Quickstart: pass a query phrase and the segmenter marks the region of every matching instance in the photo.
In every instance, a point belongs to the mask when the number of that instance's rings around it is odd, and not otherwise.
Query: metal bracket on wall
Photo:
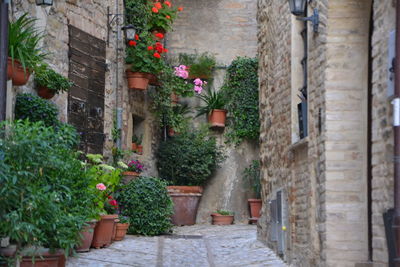
[[[313,25],[313,31],[316,33],[318,33],[319,21],[319,13],[317,8],[314,8],[313,11],[313,15],[309,17],[298,17],[297,20],[306,21],[311,21]]]

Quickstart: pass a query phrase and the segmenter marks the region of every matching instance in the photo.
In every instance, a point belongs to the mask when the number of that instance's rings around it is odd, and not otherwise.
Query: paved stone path
[[[110,247],[102,249],[92,249],[87,253],[82,253],[77,256],[68,259],[67,263],[67,267],[76,267],[80,266],[97,267],[141,266],[158,267],[240,267],[271,266],[275,267],[286,266],[274,253],[260,242],[256,240],[256,226],[252,225],[233,225],[229,226],[195,225],[196,226],[175,227],[173,235],[167,235],[155,237],[132,236],[128,236],[122,241],[113,243]]]

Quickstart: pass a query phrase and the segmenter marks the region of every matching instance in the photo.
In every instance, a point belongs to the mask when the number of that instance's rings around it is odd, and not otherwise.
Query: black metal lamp
[[[123,32],[124,30],[125,40],[128,44],[129,41],[133,41],[135,40],[136,30],[134,26],[130,24],[128,25],[127,25],[123,27],[122,28]]]
[[[53,0],[36,0],[36,5],[39,6],[52,6],[53,4]]]
[[[313,25],[313,30],[314,32],[318,32],[319,20],[319,14],[318,9],[314,8],[313,13],[313,15],[309,17],[304,17],[305,13],[306,15],[307,0],[288,0],[289,2],[290,9],[292,14],[296,16],[302,16],[296,19],[306,21],[311,21]]]

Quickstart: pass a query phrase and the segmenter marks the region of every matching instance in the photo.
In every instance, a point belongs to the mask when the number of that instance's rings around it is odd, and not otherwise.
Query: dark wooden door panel
[[[106,54],[106,42],[95,37],[72,26],[69,26],[69,78],[75,84],[69,92],[68,103],[68,118],[69,122],[76,127],[81,137],[80,149],[86,153],[97,153],[102,154],[104,141],[104,101],[106,64],[105,60]]]

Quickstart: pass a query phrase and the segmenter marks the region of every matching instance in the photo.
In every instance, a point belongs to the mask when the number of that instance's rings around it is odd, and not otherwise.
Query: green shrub
[[[56,72],[52,69],[50,69],[48,65],[42,65],[35,73],[35,81],[38,86],[46,87],[56,93],[59,93],[67,91],[73,86],[73,83],[68,80],[69,79]]]
[[[9,236],[12,243],[18,244],[20,249],[26,246],[41,246],[51,248],[62,248],[68,251],[74,247],[79,240],[79,232],[86,221],[93,217],[93,201],[94,197],[88,190],[91,181],[86,175],[81,163],[78,159],[78,154],[71,149],[70,145],[61,138],[61,133],[56,131],[53,127],[47,127],[41,122],[17,121],[13,123],[4,123],[0,124],[0,231],[0,237]]]
[[[227,70],[227,75],[225,79],[224,84],[221,90],[227,97],[228,101],[226,108],[229,112],[229,125],[227,128],[227,134],[226,134],[228,143],[240,144],[245,139],[258,140],[259,136],[260,123],[259,120],[259,102],[258,79],[258,60],[254,58],[239,57],[233,61]]]
[[[24,93],[22,94],[18,94],[16,98],[15,111],[15,119],[20,120],[28,119],[32,122],[42,121],[46,126],[54,126],[59,123],[58,116],[58,110],[56,106],[52,103],[32,94],[28,93]]]
[[[150,235],[150,236],[162,234],[168,232],[172,226],[170,217],[173,212],[173,204],[171,199],[168,194],[166,189],[167,183],[160,179],[152,177],[141,177],[132,181],[127,185],[123,187],[117,199],[120,205],[122,215],[129,217],[130,226],[127,233],[134,234]]]
[[[243,173],[243,177],[245,180],[253,190],[256,195],[256,198],[261,198],[261,182],[260,165],[260,161],[256,160],[253,160],[251,164],[246,168],[244,169]]]
[[[190,67],[190,76],[193,77],[199,77],[203,78],[207,77],[211,77],[212,73],[213,70],[216,64],[216,60],[214,55],[213,55],[206,52],[199,55],[197,54],[184,54],[186,53],[179,54],[179,63],[187,66]]]
[[[190,186],[199,185],[203,185],[209,179],[213,172],[224,159],[221,148],[216,144],[216,140],[208,135],[208,130],[202,129],[189,132],[185,132],[171,138],[161,143],[157,152],[156,151],[157,163],[157,167],[161,178],[168,180],[170,184],[177,185],[186,185]]]

